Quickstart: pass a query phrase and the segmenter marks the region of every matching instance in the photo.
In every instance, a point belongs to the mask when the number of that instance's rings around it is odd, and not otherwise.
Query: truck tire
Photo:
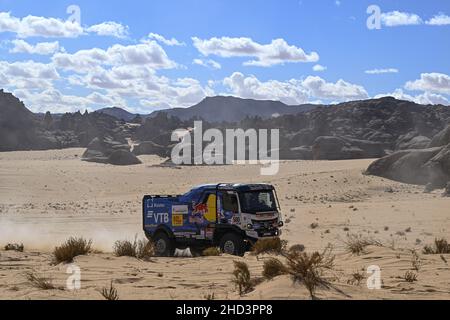
[[[175,244],[174,240],[169,237],[165,232],[158,232],[158,233],[154,235],[153,240],[155,247],[155,255],[159,257],[170,257],[174,256],[175,252]]]
[[[221,238],[220,243],[220,248],[223,253],[238,256],[244,256],[246,247],[243,237],[235,233],[227,233]]]

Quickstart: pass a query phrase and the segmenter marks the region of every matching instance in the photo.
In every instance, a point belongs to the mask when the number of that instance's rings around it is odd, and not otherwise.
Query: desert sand
[[[206,295],[213,294],[216,299],[310,299],[307,290],[300,284],[294,284],[287,275],[257,285],[255,290],[240,298],[231,280],[234,259],[248,262],[253,277],[260,277],[264,258],[248,254],[243,258],[227,256],[192,258],[188,257],[156,258],[146,262],[131,258],[117,258],[111,253],[114,241],[142,237],[141,199],[146,194],[181,194],[198,184],[223,182],[270,183],[276,186],[286,225],[282,237],[289,245],[303,244],[308,252],[322,250],[331,243],[336,259],[336,265],[330,277],[338,290],[320,289],[317,293],[318,298],[327,299],[450,299],[450,255],[422,255],[422,248],[439,237],[450,238],[450,198],[441,197],[440,192],[425,194],[422,187],[403,184],[376,177],[366,176],[362,173],[373,160],[325,161],[281,161],[279,174],[275,176],[259,176],[260,166],[250,165],[206,167],[162,167],[160,158],[152,156],[140,156],[144,164],[127,167],[117,167],[79,161],[83,148],[52,151],[0,153],[0,250],[8,243],[24,243],[25,252],[0,251],[0,295],[0,299],[102,299],[99,290],[113,282],[121,299],[205,299]],[[52,265],[52,249],[71,236],[81,236],[92,239],[96,253],[76,258],[74,262],[81,270],[81,290],[71,291],[66,289],[44,290],[33,288],[23,274],[32,270],[41,275],[51,278],[56,286],[65,287],[67,265]],[[378,240],[383,246],[368,247],[366,252],[358,256],[347,252],[345,243],[348,233]],[[359,284],[349,281],[355,272],[363,273],[367,279],[366,268],[371,265],[377,265],[381,268],[382,290],[368,290],[365,279]],[[421,265],[417,281],[410,283],[401,278],[412,268],[412,249],[419,253]]]

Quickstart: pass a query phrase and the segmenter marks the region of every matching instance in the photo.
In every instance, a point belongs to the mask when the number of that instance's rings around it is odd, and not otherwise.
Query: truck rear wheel
[[[155,255],[161,257],[170,257],[174,256],[175,252],[175,244],[174,240],[169,237],[165,232],[158,232],[153,238],[153,240],[155,248]]]
[[[243,237],[235,233],[228,233],[224,235],[220,241],[220,248],[223,253],[238,256],[244,256],[246,246]]]

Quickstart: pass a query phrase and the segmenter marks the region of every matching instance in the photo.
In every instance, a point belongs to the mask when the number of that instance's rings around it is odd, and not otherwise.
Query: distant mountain
[[[260,100],[244,99],[228,96],[207,97],[198,104],[188,108],[177,108],[153,112],[149,117],[155,117],[161,113],[165,113],[170,116],[178,117],[181,120],[188,120],[194,118],[201,118],[206,121],[211,122],[238,122],[248,116],[253,117],[258,116],[264,119],[285,115],[294,114],[309,111],[319,106],[310,104],[290,106],[278,101]]]
[[[96,112],[99,113],[108,114],[106,115],[112,116],[120,120],[129,121],[133,120],[137,115],[129,112],[121,108],[117,107],[111,107],[109,108],[105,108],[97,110]]]

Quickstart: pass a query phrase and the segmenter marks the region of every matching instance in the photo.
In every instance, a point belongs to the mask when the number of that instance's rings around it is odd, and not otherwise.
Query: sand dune
[[[0,153],[0,246],[13,242],[25,243],[25,253],[0,251],[0,299],[101,299],[98,291],[113,280],[121,299],[203,299],[206,294],[213,293],[216,298],[227,299],[239,298],[231,281],[234,257],[172,258],[154,258],[151,263],[129,258],[116,258],[110,253],[115,240],[141,238],[141,199],[144,194],[179,194],[198,184],[222,182],[266,182],[276,185],[286,223],[282,237],[291,244],[304,244],[307,251],[321,250],[331,243],[336,255],[335,274],[328,275],[345,295],[333,290],[319,290],[318,297],[336,299],[449,299],[450,278],[449,255],[421,255],[422,267],[418,272],[418,281],[411,284],[400,278],[411,268],[412,248],[420,252],[424,245],[432,242],[437,237],[448,237],[450,228],[450,199],[441,197],[439,192],[424,194],[421,187],[402,184],[361,174],[373,160],[325,161],[285,161],[281,163],[279,175],[271,177],[259,176],[259,166],[178,167],[160,167],[160,158],[149,156],[140,157],[144,164],[130,167],[119,167],[83,162],[79,160],[82,148],[56,151]],[[67,277],[65,265],[51,266],[51,249],[71,236],[82,236],[93,239],[95,248],[104,252],[76,258],[75,262],[82,270],[82,289],[78,291],[58,290],[43,291],[31,287],[24,277],[25,272],[32,269],[41,274],[53,278],[56,285],[64,287]],[[264,281],[243,298],[260,299],[305,299],[310,296],[302,285],[294,285],[286,275],[270,281]],[[365,269],[370,265],[380,265],[384,287],[380,290],[368,290],[364,281],[359,285],[347,283],[353,273]],[[349,233],[375,238],[383,243],[384,247],[370,247],[365,255],[355,256],[346,252],[344,242]],[[247,262],[254,277],[260,277],[263,261],[247,254],[242,260]]]

